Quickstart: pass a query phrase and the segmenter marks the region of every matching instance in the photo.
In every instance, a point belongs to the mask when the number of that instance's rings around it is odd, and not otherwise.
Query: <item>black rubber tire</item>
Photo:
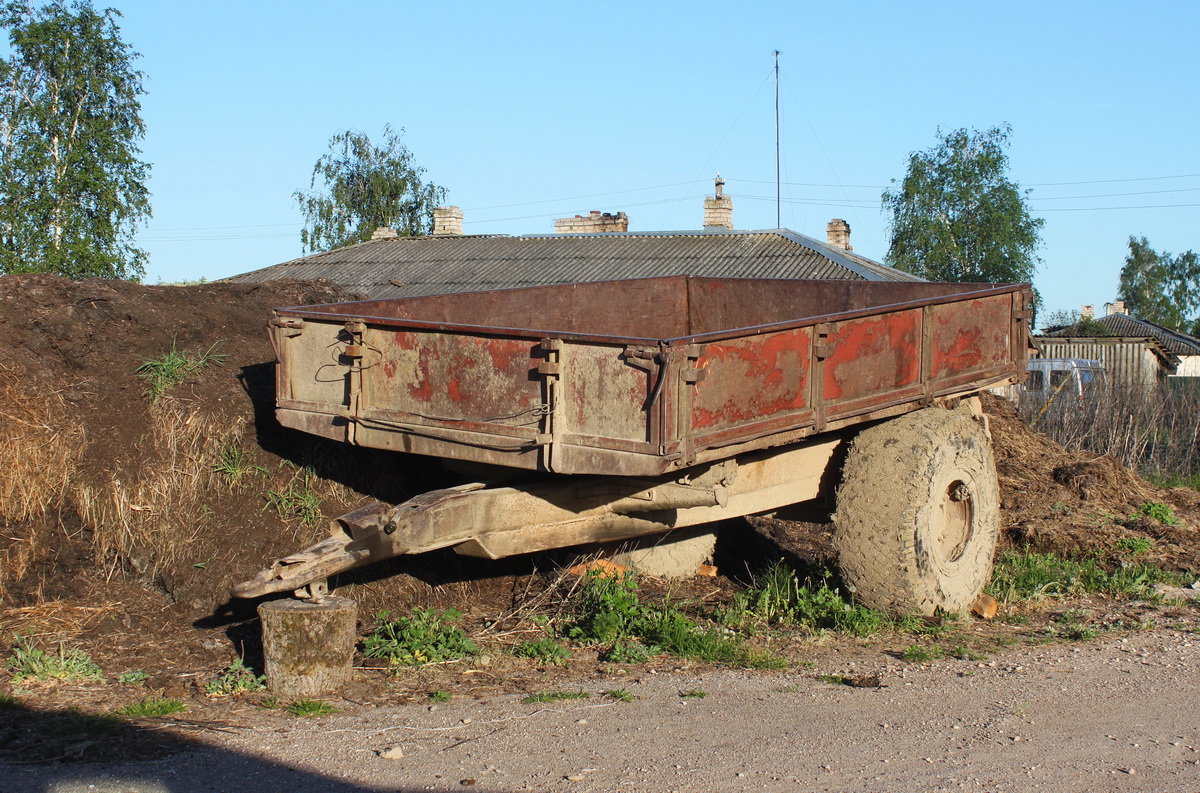
[[[894,614],[966,614],[990,578],[999,524],[999,489],[990,440],[985,426],[965,407],[954,410],[928,407],[863,430],[851,441],[837,494],[834,542],[843,579],[858,603]]]

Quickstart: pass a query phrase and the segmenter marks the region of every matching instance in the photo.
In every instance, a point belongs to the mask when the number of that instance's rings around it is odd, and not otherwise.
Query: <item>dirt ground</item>
[[[256,704],[256,698],[206,698],[202,686],[235,658],[256,659],[258,628],[252,604],[228,600],[228,588],[269,562],[324,535],[323,521],[375,499],[397,501],[452,480],[426,461],[344,447],[280,428],[273,419],[273,356],[264,327],[272,307],[349,299],[331,282],[154,286],[31,275],[0,277],[0,328],[10,341],[0,348],[0,653],[7,658],[18,634],[47,647],[59,641],[86,649],[103,670],[108,683],[34,688],[0,709],[0,759],[152,763],[202,742],[219,747],[198,757],[253,757],[247,746],[269,735],[320,734]],[[363,632],[381,609],[403,614],[413,606],[461,609],[469,630],[495,650],[486,668],[470,673],[454,665],[389,676],[382,670],[361,667],[329,730],[379,730],[383,720],[425,715],[429,691],[447,690],[456,703],[436,712],[475,720],[516,717],[521,695],[548,688],[614,686],[619,673],[647,681],[671,679],[633,703],[591,703],[614,730],[656,703],[671,714],[678,704],[670,689],[692,679],[729,690],[732,703],[768,702],[781,708],[779,728],[795,719],[796,704],[771,688],[798,685],[810,700],[860,696],[828,685],[800,666],[783,683],[775,673],[733,672],[662,659],[620,673],[581,649],[565,667],[545,667],[502,651],[538,630],[519,619],[519,608],[554,580],[561,553],[487,563],[441,552],[384,564],[341,577],[339,592],[358,601]],[[1200,493],[1156,488],[1107,458],[1069,453],[1025,427],[1006,402],[986,400],[1002,487],[1003,545],[1103,556],[1121,538],[1150,538],[1149,559],[1174,571],[1200,571]],[[805,522],[764,519],[729,522],[718,549],[720,576],[672,585],[670,596],[709,604],[729,601],[755,567],[781,555],[810,566],[828,558],[830,527],[819,514]],[[912,638],[896,636],[865,642],[842,638],[764,638],[814,670],[859,667],[923,676],[929,696],[939,698],[947,682],[969,689],[978,681],[954,677],[959,661],[918,670],[896,658]],[[1104,646],[1121,653],[1120,640],[1157,643],[1190,659],[1196,608],[1091,601],[1060,606],[1090,613],[1113,629]],[[1042,652],[1074,655],[1072,647],[1040,648],[1054,612],[1036,612],[1023,624],[970,622],[966,629],[988,658],[1032,669]],[[181,698],[188,718],[124,728],[118,739],[93,740],[73,710],[103,714],[151,694]],[[493,790],[564,784],[579,789],[738,789],[715,778],[636,786],[631,764],[623,776],[577,783],[509,771],[511,779],[487,781]],[[173,351],[210,359],[155,400],[137,369]],[[1134,516],[1145,503],[1166,503],[1179,519],[1173,526]],[[149,675],[140,687],[116,684],[115,677],[133,669]],[[161,782],[168,790],[237,789],[214,781],[207,787]],[[872,701],[910,708],[894,687]],[[346,761],[350,790],[373,789]],[[1178,701],[1194,703],[1198,687],[1181,679]],[[807,773],[811,756],[794,750],[793,774]],[[1083,684],[1105,688],[1108,660]],[[570,731],[560,720],[531,718],[521,723]],[[373,762],[378,740],[346,756]],[[471,737],[500,757],[514,746]],[[611,743],[601,756],[620,754],[621,737],[612,731]],[[720,736],[696,732],[695,742],[723,745]],[[0,696],[11,697],[13,688],[0,672]],[[755,775],[753,787],[784,782]],[[39,779],[67,780],[66,770]],[[670,767],[646,760],[651,772]],[[790,741],[812,741],[792,730]]]

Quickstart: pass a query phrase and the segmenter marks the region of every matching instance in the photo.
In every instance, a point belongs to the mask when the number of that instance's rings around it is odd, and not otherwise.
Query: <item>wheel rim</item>
[[[946,489],[942,496],[938,512],[939,522],[937,529],[938,549],[943,560],[950,562],[958,561],[964,554],[973,534],[974,526],[974,506],[969,487],[963,480],[954,480]]]

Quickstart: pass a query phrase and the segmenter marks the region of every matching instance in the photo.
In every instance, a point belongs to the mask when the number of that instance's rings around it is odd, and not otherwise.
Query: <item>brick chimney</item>
[[[1124,301],[1118,300],[1111,303],[1105,303],[1106,313],[1107,315],[1120,314],[1127,314],[1126,306]]]
[[[1095,313],[1095,308],[1093,304],[1081,304],[1080,317],[1083,320],[1090,321],[1094,319]]]
[[[448,206],[446,207],[438,207],[433,210],[433,236],[463,236],[463,214],[459,206]]]
[[[628,218],[625,212],[619,212],[615,214],[593,210],[586,216],[576,215],[571,218],[554,219],[554,227],[556,234],[628,232]]]
[[[732,218],[733,208],[732,198],[723,194],[723,187],[725,183],[718,172],[715,181],[715,195],[707,197],[704,202],[704,216],[703,225],[705,229],[733,229],[733,222]]]
[[[828,245],[839,247],[847,251],[853,251],[853,247],[850,243],[851,227],[845,219],[834,218],[826,224],[827,240]]]
[[[382,239],[398,238],[399,235],[397,231],[388,227],[378,227],[372,232],[371,239],[372,241]]]

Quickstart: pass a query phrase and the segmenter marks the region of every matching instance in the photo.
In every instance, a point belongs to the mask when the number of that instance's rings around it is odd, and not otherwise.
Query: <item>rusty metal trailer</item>
[[[706,278],[674,276],[277,309],[269,327],[277,356],[277,416],[282,425],[347,443],[541,473],[502,488],[478,482],[424,494],[401,505],[374,503],[335,521],[329,540],[279,561],[233,591],[243,597],[319,585],[335,572],[398,554],[450,547],[461,553],[496,558],[535,550],[642,536],[773,509],[828,493],[848,443],[838,514],[847,525],[869,505],[848,511],[841,502],[852,498],[854,468],[876,468],[878,446],[895,447],[897,439],[872,441],[862,428],[888,418],[881,426],[987,457],[957,470],[939,489],[885,509],[934,508],[940,517],[911,517],[941,536],[916,543],[942,545],[943,562],[966,567],[965,547],[983,544],[989,570],[995,530],[988,515],[995,476],[975,406],[945,411],[978,391],[1016,381],[1025,372],[1030,286]],[[961,609],[963,596],[886,588],[883,606],[897,610]],[[839,529],[839,549],[853,569],[856,546],[879,544]],[[857,590],[878,589],[879,571],[864,573]],[[906,554],[908,528],[884,544]],[[939,480],[941,469],[910,472],[908,478]],[[880,489],[905,489],[909,484],[878,482]],[[915,557],[899,564],[929,568]]]

